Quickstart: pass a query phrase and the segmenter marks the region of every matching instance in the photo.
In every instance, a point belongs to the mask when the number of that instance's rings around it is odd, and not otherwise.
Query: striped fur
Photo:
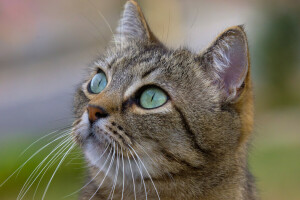
[[[246,36],[242,27],[238,26],[230,28],[220,35],[208,49],[199,54],[194,53],[185,48],[173,50],[166,47],[156,39],[150,30],[136,2],[131,0],[126,4],[124,14],[120,23],[124,27],[118,29],[118,37],[121,42],[112,44],[106,54],[102,56],[93,63],[93,72],[78,88],[74,98],[74,112],[78,122],[74,126],[74,134],[77,143],[81,145],[86,157],[89,168],[88,184],[84,188],[81,195],[80,200],[97,199],[107,199],[113,190],[113,199],[145,199],[145,185],[148,199],[181,199],[216,200],[220,199],[240,200],[253,200],[257,199],[253,178],[247,167],[247,159],[248,145],[253,123],[253,107],[249,57]],[[138,105],[136,99],[138,90],[146,85],[154,85],[163,89],[169,96],[168,102],[157,109],[145,110]],[[242,41],[240,46],[246,53],[234,59],[242,59],[247,65],[237,67],[246,67],[235,72],[235,66],[231,67],[231,71],[226,70],[232,62],[224,54],[228,49],[235,48],[236,40]],[[99,94],[91,94],[87,89],[89,82],[99,69],[106,73],[108,81],[106,88]],[[108,112],[108,117],[97,121],[92,125],[88,123],[86,107],[89,104],[101,106]],[[220,83],[222,78],[218,72],[227,73],[243,73],[246,69],[246,74],[234,74],[238,79],[231,82],[230,89],[234,91],[226,96],[226,85]],[[110,150],[104,151],[107,145]]]

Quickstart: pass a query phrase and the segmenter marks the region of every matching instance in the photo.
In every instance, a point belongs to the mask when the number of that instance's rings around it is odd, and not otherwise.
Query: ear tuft
[[[150,30],[145,18],[139,6],[136,1],[132,0],[128,0],[125,5],[123,13],[118,25],[117,29],[117,33],[115,37],[119,42],[123,42],[127,40],[145,40],[156,41],[155,37]]]
[[[208,49],[204,52],[203,57],[203,64],[208,67],[206,68],[213,79],[213,82],[217,84],[222,91],[222,94],[225,101],[235,101],[239,96],[243,88],[245,83],[245,79],[248,71],[249,66],[248,59],[248,48],[246,36],[242,26],[237,26],[229,29],[222,33]]]

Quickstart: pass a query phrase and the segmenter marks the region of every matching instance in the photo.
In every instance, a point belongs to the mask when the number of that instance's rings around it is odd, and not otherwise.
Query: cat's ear
[[[126,2],[122,16],[119,22],[119,24],[117,28],[117,32],[115,36],[115,39],[119,42],[123,42],[127,40],[148,40],[152,42],[158,42],[158,41],[151,31],[143,14],[140,7],[139,6],[136,1],[132,0],[130,0]]]
[[[217,85],[221,91],[222,99],[226,102],[236,102],[243,91],[247,83],[247,76],[249,69],[249,55],[248,48],[247,39],[246,35],[242,26],[236,26],[228,29],[218,36],[211,46],[202,54],[202,63],[205,68],[204,68],[210,75],[213,81],[213,83]]]

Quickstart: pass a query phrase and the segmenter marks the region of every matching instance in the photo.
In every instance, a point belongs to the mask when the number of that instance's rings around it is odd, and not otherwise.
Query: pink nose
[[[102,118],[104,118],[108,116],[108,114],[102,107],[93,105],[88,105],[87,108],[88,113],[89,117],[89,121],[92,123],[93,123],[99,119]]]

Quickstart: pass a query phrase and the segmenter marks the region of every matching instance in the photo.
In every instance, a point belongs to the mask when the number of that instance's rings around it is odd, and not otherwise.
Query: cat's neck
[[[204,178],[200,176],[202,170],[187,173],[187,174],[182,173],[177,175],[175,174],[170,174],[158,178],[154,178],[153,181],[158,191],[161,200],[185,199],[194,200],[192,199],[203,200],[220,200],[229,199],[233,200],[246,199],[255,199],[256,194],[254,192],[254,182],[247,169],[239,167],[235,169],[227,177],[221,176],[217,179],[215,174],[210,177],[209,175]],[[144,182],[147,188],[147,199],[159,199],[156,191],[153,186],[152,182],[149,178],[145,178],[143,183],[141,180],[135,180],[135,189],[129,180],[125,182],[124,191],[123,188],[123,184],[122,180],[117,181],[114,191],[114,199],[120,199],[126,197],[125,199],[135,199],[145,199]],[[100,189],[95,196],[98,199],[106,199],[112,191],[112,186],[113,180],[107,177]],[[81,200],[85,200],[85,198],[90,197],[96,191],[99,184],[103,177],[101,174],[94,182],[90,184],[84,189]]]

